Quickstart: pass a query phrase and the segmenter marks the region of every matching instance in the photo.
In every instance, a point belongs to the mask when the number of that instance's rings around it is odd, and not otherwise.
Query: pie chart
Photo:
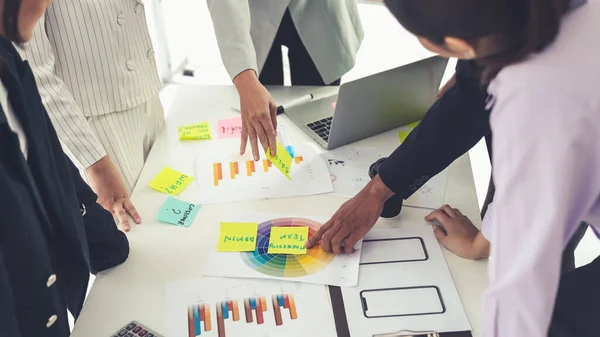
[[[281,218],[262,222],[258,227],[256,251],[242,253],[241,256],[246,265],[259,272],[268,275],[277,277],[292,278],[306,276],[320,271],[327,267],[334,258],[334,254],[324,252],[319,246],[308,249],[306,255],[272,254],[268,254],[269,240],[272,227],[308,227],[309,237],[313,236],[321,226],[321,224],[312,220],[301,218]]]

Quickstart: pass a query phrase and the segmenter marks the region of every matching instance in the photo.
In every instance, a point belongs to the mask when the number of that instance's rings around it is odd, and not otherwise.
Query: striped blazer
[[[144,103],[157,94],[161,86],[157,71],[152,44],[147,27],[143,0],[54,0],[36,29],[33,38],[20,52],[29,62],[34,72],[42,99],[63,144],[82,167],[88,167],[107,154],[87,123],[86,118],[134,108]]]

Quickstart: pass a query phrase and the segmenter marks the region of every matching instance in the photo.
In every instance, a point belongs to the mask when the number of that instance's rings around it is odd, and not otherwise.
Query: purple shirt
[[[600,32],[600,1],[591,2],[567,14],[563,20],[561,31],[555,42],[541,53],[531,56],[521,63],[507,67],[490,84],[488,91],[495,99],[490,121],[494,137],[493,151],[494,179],[497,188],[493,205],[493,213],[483,221],[484,233],[492,243],[489,274],[490,283],[484,297],[483,337],[546,337],[560,276],[560,268],[563,248],[582,220],[595,225],[596,233],[600,232],[600,65],[600,46],[591,32]]]

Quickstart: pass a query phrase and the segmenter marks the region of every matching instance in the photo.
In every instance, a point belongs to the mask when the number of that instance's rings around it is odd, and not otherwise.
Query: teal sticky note
[[[198,212],[201,206],[193,204],[177,199],[173,197],[169,196],[163,205],[160,209],[157,217],[159,221],[170,224],[180,226],[189,227],[192,223]]]

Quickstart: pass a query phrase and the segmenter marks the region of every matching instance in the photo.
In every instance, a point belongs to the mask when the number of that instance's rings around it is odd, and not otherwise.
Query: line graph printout
[[[297,155],[293,160],[290,173],[291,181],[286,177],[268,160],[264,157],[258,162],[253,161],[250,154],[243,156],[239,156],[237,147],[217,150],[200,154],[197,158],[197,182],[199,189],[200,204],[208,204],[270,199],[312,195],[332,192],[333,188],[326,161],[320,157],[315,149],[307,144],[296,144]]]
[[[280,254],[268,252],[272,227],[308,227],[308,238],[315,234],[327,218],[297,217],[256,214],[242,217],[235,221],[249,221],[258,223],[257,242],[255,251],[237,253],[215,252],[210,256],[204,271],[207,276],[272,279],[341,286],[353,286],[357,284],[359,271],[360,249],[362,241],[357,244],[355,253],[338,255],[324,252],[319,246],[308,249],[305,254]]]
[[[347,198],[352,198],[359,192],[369,183],[370,179],[368,174],[369,168],[373,163],[384,156],[375,149],[346,146],[323,154],[323,156],[327,161],[334,190],[331,195]],[[416,189],[417,185],[421,187],[410,196],[403,204],[409,206],[437,209],[443,205],[447,179],[447,172],[443,171],[433,178],[425,177],[421,177],[413,183]],[[423,186],[421,181],[426,182]]]
[[[328,298],[328,293],[325,286],[267,280],[229,279],[215,278],[204,278],[196,280],[185,280],[167,283],[165,287],[165,336],[192,337],[198,336],[221,337],[271,336],[285,337],[335,336],[335,325]]]

